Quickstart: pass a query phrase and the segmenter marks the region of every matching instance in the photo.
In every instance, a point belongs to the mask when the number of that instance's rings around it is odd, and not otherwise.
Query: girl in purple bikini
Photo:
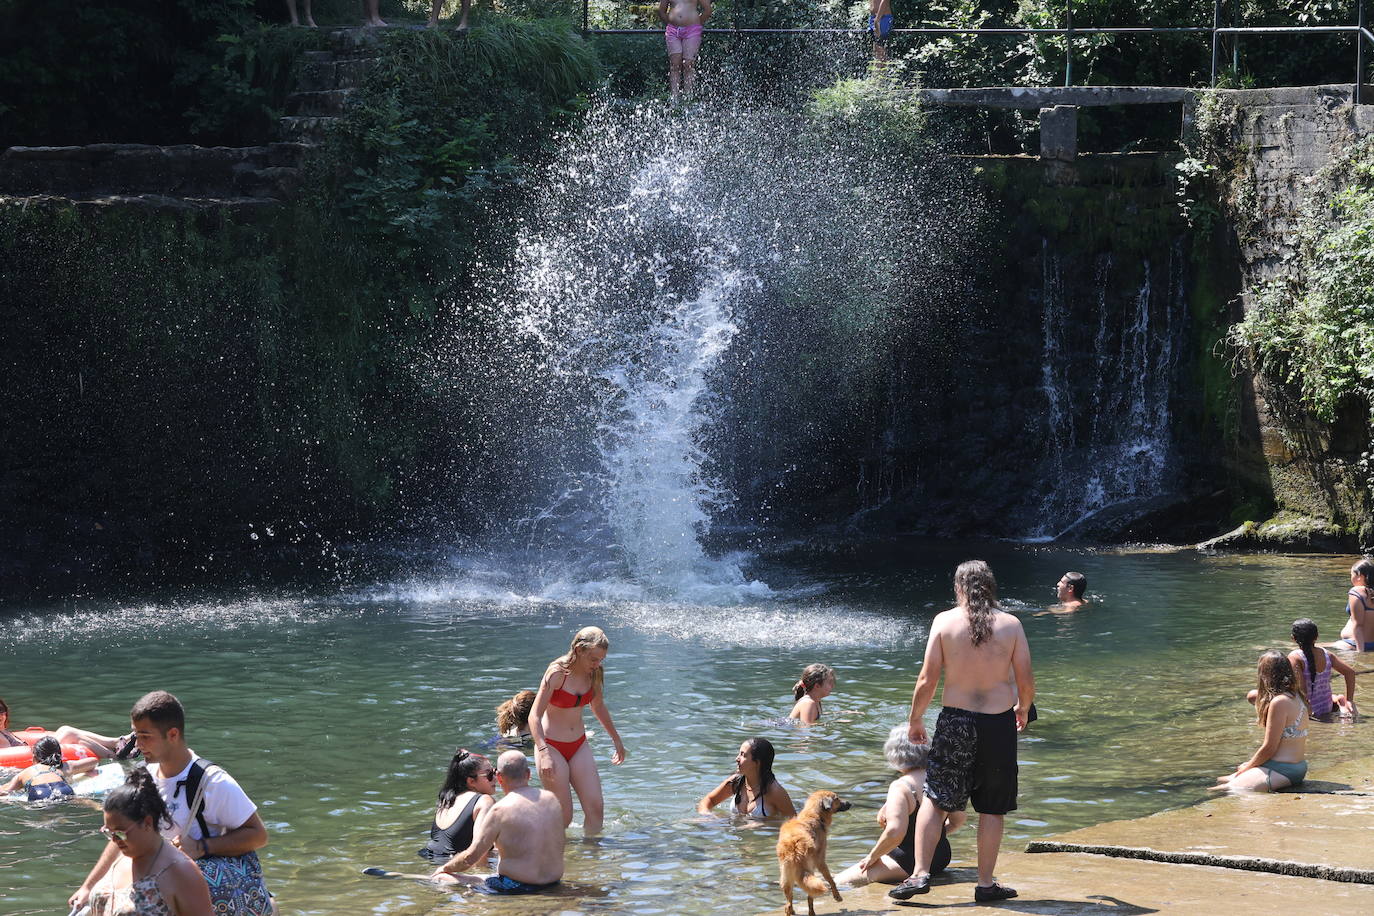
[[[691,96],[695,87],[695,62],[702,41],[704,24],[714,12],[711,0],[660,0],[658,10],[659,19],[665,23],[665,37],[669,62],[669,86],[671,100],[676,101],[679,97],[680,90]]]

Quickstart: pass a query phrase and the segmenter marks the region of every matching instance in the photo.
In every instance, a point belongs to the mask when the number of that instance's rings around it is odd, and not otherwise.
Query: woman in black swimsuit
[[[65,764],[61,745],[52,736],[45,736],[35,743],[33,753],[35,763],[19,772],[6,784],[0,787],[0,794],[8,794],[22,788],[26,790],[28,801],[38,801],[60,796],[70,796],[75,794],[68,778],[88,773],[95,768],[99,761],[92,759]]]
[[[870,853],[862,860],[836,876],[836,884],[858,887],[872,882],[899,883],[912,873],[915,867],[915,833],[916,815],[921,801],[930,746],[912,744],[908,736],[908,726],[904,724],[892,729],[883,748],[888,764],[903,774],[889,786],[886,800],[877,817],[883,831]],[[930,870],[933,875],[948,867],[952,853],[946,834],[964,824],[966,814],[961,811],[951,813],[942,829]]]
[[[460,749],[451,760],[443,785],[438,795],[438,802],[430,832],[430,842],[418,852],[424,858],[441,863],[466,850],[471,844],[479,820],[495,804],[494,795],[496,790],[495,769],[485,757]]]

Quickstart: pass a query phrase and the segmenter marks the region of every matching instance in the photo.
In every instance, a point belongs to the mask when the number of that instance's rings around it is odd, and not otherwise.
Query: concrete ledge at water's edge
[[[1366,840],[1374,808],[1374,758],[1364,758],[1315,772],[1302,791],[1211,799],[1199,805],[1126,821],[1111,822],[1031,843],[1026,852],[1005,852],[999,857],[997,878],[1020,892],[1017,898],[987,907],[993,911],[1045,914],[1116,913],[1214,914],[1218,900],[1237,913],[1318,912],[1325,914],[1366,914],[1374,911],[1374,849]],[[904,904],[887,899],[885,884],[842,890],[843,904],[828,897],[816,900],[819,914],[868,914],[969,909],[977,876],[971,861],[957,861],[949,873],[935,878],[930,893]],[[850,863],[830,862],[834,872]]]

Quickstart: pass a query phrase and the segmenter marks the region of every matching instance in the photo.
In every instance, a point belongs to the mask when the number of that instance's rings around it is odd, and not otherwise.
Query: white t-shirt
[[[216,766],[206,772],[203,778],[204,817],[213,837],[243,825],[256,812],[256,806],[227,772]],[[174,822],[171,827],[164,827],[161,832],[169,839],[177,838],[202,839],[198,821],[192,816],[187,785],[178,787],[177,783],[186,780],[190,767],[200,759],[192,750],[192,760],[182,771],[168,778],[162,778],[160,764],[151,764],[149,770]]]

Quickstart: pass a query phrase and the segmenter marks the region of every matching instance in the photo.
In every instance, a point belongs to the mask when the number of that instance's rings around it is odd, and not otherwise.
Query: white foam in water
[[[105,642],[129,637],[162,638],[172,631],[181,632],[203,629],[223,631],[294,622],[315,622],[337,613],[336,608],[297,598],[270,598],[254,596],[235,601],[152,604],[147,603],[66,611],[34,611],[11,616],[0,630],[0,645],[36,644],[55,648],[75,642]]]

